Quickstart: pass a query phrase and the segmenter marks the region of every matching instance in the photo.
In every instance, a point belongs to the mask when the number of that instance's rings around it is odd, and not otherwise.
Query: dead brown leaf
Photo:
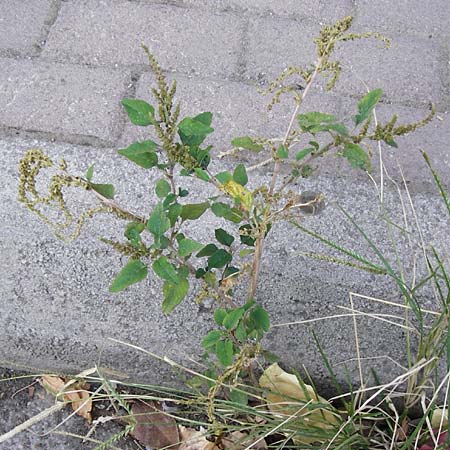
[[[204,433],[191,428],[186,427],[179,425],[179,433],[180,445],[178,450],[218,450],[214,443],[207,440]]]
[[[177,425],[174,419],[159,410],[155,402],[148,402],[138,401],[132,404],[132,414],[137,423],[134,429],[130,434],[143,445],[156,449],[171,446],[175,449],[179,442],[179,434]]]
[[[235,431],[221,438],[221,442],[223,446],[224,450],[240,450],[249,447],[253,449],[263,450],[267,449],[267,445],[264,439],[260,440],[254,444],[252,443],[257,440],[257,438],[253,439],[248,436],[248,434],[239,431]]]
[[[90,397],[90,392],[85,389],[89,389],[89,385],[73,382],[72,386],[68,386],[66,381],[62,378],[51,375],[44,375],[41,379],[41,384],[45,390],[53,395],[58,396],[58,399],[71,404],[73,411],[80,416],[86,419],[90,424],[92,421],[92,417],[91,413],[92,409],[92,401]]]

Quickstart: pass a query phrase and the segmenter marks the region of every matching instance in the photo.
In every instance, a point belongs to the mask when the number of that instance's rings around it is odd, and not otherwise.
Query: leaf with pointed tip
[[[123,99],[121,103],[126,111],[131,122],[136,125],[141,126],[146,126],[150,125],[154,123],[154,110],[153,106],[142,100],[138,99]]]
[[[155,152],[157,145],[154,141],[150,140],[140,142],[136,142],[132,144],[126,148],[118,150],[118,153],[123,156],[140,166],[146,169],[154,167],[158,162],[158,158]]]
[[[165,256],[162,256],[152,264],[152,268],[156,275],[162,279],[170,282],[175,284],[179,282],[179,278],[174,266],[169,262]]]
[[[354,117],[355,123],[357,126],[363,122],[367,119],[378,102],[382,94],[382,89],[376,89],[371,91],[363,97],[357,105],[359,113]]]
[[[343,155],[349,162],[351,166],[355,168],[360,168],[370,172],[371,169],[371,162],[369,157],[365,151],[359,146],[353,143],[346,143],[344,147]]]
[[[109,199],[113,199],[115,194],[115,189],[113,185],[111,184],[100,184],[90,183],[89,185],[93,190],[97,192],[104,197]]]
[[[165,315],[169,314],[186,296],[188,292],[189,288],[189,282],[185,278],[180,278],[178,283],[174,284],[170,282],[166,281],[163,286],[163,290],[164,298],[162,305],[162,310]]]
[[[134,260],[132,259],[126,264],[115,278],[110,286],[109,291],[112,292],[119,292],[123,290],[131,285],[143,280],[147,277],[148,271],[147,266],[139,260]]]

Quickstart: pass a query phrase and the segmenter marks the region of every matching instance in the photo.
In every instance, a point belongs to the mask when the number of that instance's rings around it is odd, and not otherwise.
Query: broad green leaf
[[[88,169],[86,173],[86,180],[90,183],[93,177],[94,169],[94,165],[91,165]]]
[[[211,126],[213,116],[211,112],[204,112],[199,114],[193,118],[194,120],[200,122],[209,127],[210,126]]]
[[[216,281],[217,281],[215,273],[211,271],[207,271],[204,276],[203,278],[208,285],[213,288],[216,286]]]
[[[360,168],[370,172],[371,169],[371,162],[369,157],[365,151],[359,146],[353,143],[346,143],[344,147],[343,155],[349,162],[351,166],[355,168]]]
[[[207,172],[204,170],[200,168],[195,168],[194,171],[199,179],[200,179],[207,182],[208,180],[209,182],[210,178]]]
[[[232,255],[228,252],[223,249],[218,249],[214,254],[209,257],[207,261],[208,263],[208,267],[211,268],[222,268],[232,260]]]
[[[158,162],[158,158],[156,152],[157,144],[151,140],[145,140],[147,141],[137,142],[132,144],[126,148],[118,150],[118,153],[123,156],[140,166],[147,169],[154,167]]]
[[[215,230],[215,236],[218,242],[229,247],[230,246],[231,246],[234,240],[234,237],[221,228]]]
[[[297,161],[301,160],[302,159],[309,154],[315,151],[316,150],[312,147],[308,147],[304,149],[297,152],[295,157]]]
[[[289,157],[289,152],[288,148],[282,145],[280,145],[277,150],[276,154],[278,158],[283,159],[285,159]]]
[[[198,147],[204,140],[208,134],[212,133],[215,130],[207,124],[207,120],[204,120],[208,117],[204,113],[193,118],[189,117],[185,117],[178,125],[178,132],[181,139],[184,144],[190,147]]]
[[[170,221],[165,212],[162,203],[158,203],[152,212],[147,222],[147,228],[152,234],[158,238],[162,236],[170,227]]]
[[[218,249],[218,247],[214,244],[210,243],[212,244],[208,244],[202,248],[202,250],[198,253],[197,253],[196,257],[201,257],[210,256],[214,254]]]
[[[255,238],[254,238],[247,234],[252,231],[251,225],[249,224],[244,224],[246,225],[242,225],[239,229],[240,235],[240,242],[248,246],[254,246],[255,244]]]
[[[123,99],[121,103],[124,107],[132,123],[139,126],[147,126],[155,122],[154,115],[154,108],[146,102],[142,100],[136,99]]]
[[[223,321],[222,325],[229,331],[233,330],[237,325],[239,321],[242,317],[246,311],[242,308],[238,308],[232,310],[228,312]]]
[[[189,192],[189,191],[185,189],[179,188],[179,192],[178,193],[179,197],[183,198],[184,197],[188,196]]]
[[[189,288],[189,283],[186,279],[182,278],[175,284],[167,281],[163,284],[163,289],[164,299],[162,305],[162,310],[165,315],[169,314],[186,296],[188,292]]]
[[[174,266],[169,262],[165,256],[161,256],[159,259],[155,260],[153,264],[152,263],[152,268],[156,275],[162,279],[170,282],[174,284],[178,283],[180,279],[176,271]]]
[[[224,318],[225,318],[227,314],[226,310],[222,308],[219,308],[215,310],[214,315],[214,319],[217,324],[221,326],[222,326]]]
[[[203,248],[203,245],[194,240],[189,239],[185,238],[186,239],[182,239],[179,243],[178,254],[182,257],[184,257],[189,255]]]
[[[109,199],[113,199],[114,198],[115,190],[114,186],[111,184],[101,184],[89,183],[89,185],[93,190],[97,192],[104,197]]]
[[[178,203],[173,203],[175,204],[170,205],[168,209],[167,216],[169,218],[170,224],[173,227],[175,224],[182,211],[182,205]]]
[[[222,340],[216,343],[216,354],[218,359],[222,364],[222,365],[226,367],[231,365],[233,362],[233,343],[229,340]]]
[[[139,222],[132,222],[128,223],[124,233],[125,236],[130,242],[134,247],[139,247],[141,243],[141,238],[140,233],[144,230],[145,226],[143,223]]]
[[[270,327],[270,319],[268,314],[266,310],[259,306],[257,306],[251,311],[250,316],[253,320],[258,328],[262,329],[266,332],[269,331]]]
[[[264,146],[260,144],[255,143],[253,139],[247,136],[243,136],[245,137],[239,137],[232,140],[231,144],[235,147],[237,147],[250,150],[255,152],[259,152],[263,150]]]
[[[241,271],[237,268],[232,266],[226,268],[223,274],[223,279],[225,279],[235,275],[239,273]]]
[[[356,126],[365,121],[368,118],[375,106],[378,102],[382,94],[382,89],[375,89],[370,92],[363,97],[357,105],[359,113],[354,117]]]
[[[224,184],[232,180],[233,178],[233,177],[230,172],[226,171],[219,173],[215,176],[215,177],[219,183]]]
[[[221,331],[217,330],[212,330],[205,336],[201,343],[202,347],[206,349],[215,346],[222,336],[223,334]]]
[[[202,216],[204,212],[208,209],[209,205],[208,201],[202,203],[190,204],[182,205],[182,210],[180,215],[183,220],[195,220]]]
[[[178,276],[181,278],[187,279],[189,277],[190,273],[189,269],[187,266],[183,265],[177,269]]]
[[[235,337],[241,342],[245,342],[248,336],[247,332],[244,325],[244,321],[240,321],[237,327],[234,332]]]
[[[307,178],[312,175],[312,174],[314,170],[312,166],[308,165],[303,165],[301,169],[301,176],[305,178]]]
[[[335,131],[343,135],[347,135],[348,131],[344,125],[336,122],[336,117],[332,115],[318,112],[309,112],[311,113],[302,114],[298,115],[299,126],[303,131],[315,134],[319,132],[326,131]]]
[[[126,264],[115,278],[111,284],[109,290],[111,292],[119,292],[123,290],[131,285],[141,281],[146,278],[148,274],[148,270],[146,265],[139,260],[132,259]]]
[[[165,179],[162,179],[158,180],[155,186],[155,191],[156,195],[160,198],[164,198],[170,193],[171,189],[170,183],[165,180]]]
[[[218,217],[222,217],[234,223],[239,223],[242,219],[242,213],[239,209],[235,208],[231,208],[230,206],[226,204],[221,202],[216,202],[211,207],[212,212]]]
[[[244,186],[248,183],[248,178],[245,166],[242,164],[238,164],[235,169],[233,173],[233,180],[240,184],[240,185]]]

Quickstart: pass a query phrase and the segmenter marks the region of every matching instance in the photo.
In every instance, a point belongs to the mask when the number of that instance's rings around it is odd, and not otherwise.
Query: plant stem
[[[253,299],[256,291],[259,277],[260,265],[263,249],[265,237],[265,232],[256,238],[255,243],[255,250],[252,267],[250,284],[248,294],[248,299]],[[286,146],[289,140],[294,124],[296,118],[303,100],[305,99],[315,79],[321,69],[323,61],[322,56],[316,61],[315,69],[307,83],[301,97],[300,101],[298,101],[292,115],[284,137],[282,145]],[[276,159],[268,193],[270,198],[273,195],[277,179],[281,169],[281,163],[280,159]]]

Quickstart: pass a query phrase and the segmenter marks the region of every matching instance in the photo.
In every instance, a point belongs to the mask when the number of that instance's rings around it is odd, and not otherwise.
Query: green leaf
[[[375,89],[370,92],[363,97],[357,105],[359,113],[354,117],[355,123],[357,126],[363,122],[368,118],[375,106],[378,102],[382,94],[382,89]]]
[[[231,365],[233,361],[233,343],[229,340],[222,340],[216,343],[216,354],[218,359],[221,363],[222,365],[226,367]]]
[[[264,146],[260,144],[255,143],[253,139],[247,136],[242,136],[244,137],[239,137],[232,140],[231,144],[235,147],[237,147],[250,150],[255,152],[259,152],[263,150]]]
[[[182,278],[175,284],[171,283],[167,281],[164,283],[163,288],[164,299],[162,305],[162,310],[165,315],[169,314],[186,296],[188,292],[189,288],[189,283],[186,279]]]
[[[259,306],[257,306],[251,311],[250,316],[256,324],[257,328],[262,329],[266,332],[269,331],[270,327],[270,319],[268,314],[266,310]]]
[[[242,225],[239,229],[240,235],[240,242],[248,246],[254,246],[255,244],[255,238],[254,238],[249,235],[246,233],[250,233],[252,229],[250,224],[244,224],[246,225]]]
[[[115,190],[114,186],[111,184],[101,184],[89,183],[90,188],[97,192],[104,197],[109,199],[113,199],[114,198]]]
[[[124,234],[125,236],[130,242],[134,247],[139,247],[141,243],[141,240],[140,233],[144,230],[145,226],[143,223],[139,222],[131,222],[127,224]]]
[[[302,159],[309,154],[315,151],[316,150],[312,147],[308,147],[304,149],[297,152],[295,157],[297,161],[301,160]]]
[[[227,314],[226,310],[222,308],[219,308],[215,310],[214,315],[214,319],[216,323],[220,326],[222,326],[223,321]]]
[[[230,246],[231,246],[234,240],[234,237],[221,228],[215,230],[215,236],[218,242],[229,247]]]
[[[204,140],[208,134],[212,133],[215,130],[209,126],[212,118],[212,113],[203,113],[193,118],[187,116],[179,123],[178,128],[178,132],[182,142],[186,145],[190,147],[198,147]]]
[[[208,267],[211,268],[222,268],[232,260],[232,255],[228,252],[223,249],[218,249],[215,253],[208,258]]]
[[[203,245],[193,240],[185,238],[186,239],[182,239],[179,243],[178,254],[182,257],[184,257],[190,255],[190,254],[203,248]]]
[[[246,185],[248,181],[248,177],[245,166],[242,164],[238,164],[235,169],[233,173],[233,180],[240,184],[240,185],[244,186]]]
[[[91,165],[88,169],[86,173],[86,180],[89,182],[91,182],[93,176],[94,170],[94,165]]]
[[[203,249],[198,253],[197,253],[196,257],[201,257],[210,256],[214,254],[218,249],[218,248],[215,244],[211,243],[203,247]]]
[[[371,162],[369,157],[365,151],[359,146],[353,143],[346,143],[344,148],[343,155],[349,162],[351,166],[355,168],[360,168],[370,172],[371,169]]]
[[[142,100],[136,99],[123,99],[121,103],[124,107],[132,123],[139,126],[147,126],[154,123],[154,108],[146,102]]]
[[[226,268],[223,274],[223,279],[225,279],[235,275],[239,273],[241,271],[237,268],[232,266],[230,266]]]
[[[217,202],[212,205],[211,208],[212,212],[218,217],[221,217],[234,223],[239,223],[242,219],[242,213],[239,209],[235,208],[231,208],[227,203]]]
[[[155,191],[156,195],[160,198],[164,198],[170,193],[171,189],[170,183],[165,180],[165,179],[162,179],[158,180],[155,186]]]
[[[151,140],[145,140],[147,141],[137,142],[132,144],[126,148],[118,150],[118,153],[123,156],[140,166],[146,169],[154,167],[158,162],[158,158],[156,152],[157,144]]]
[[[221,331],[217,330],[212,330],[205,336],[201,343],[202,347],[206,349],[215,346],[222,336],[223,334]]]
[[[169,220],[172,227],[175,225],[176,221],[180,215],[182,211],[182,205],[178,203],[173,203],[175,204],[170,205],[168,209],[167,216]]]
[[[244,392],[238,391],[235,389],[230,389],[230,399],[231,401],[240,405],[245,406],[248,404],[248,395]]]
[[[168,261],[166,257],[162,256],[152,264],[152,268],[156,275],[162,279],[170,282],[174,284],[178,283],[180,279],[176,271],[174,266]]]
[[[299,125],[303,132],[308,132],[314,134],[323,131],[335,131],[343,135],[347,135],[348,131],[344,125],[336,122],[337,118],[333,115],[317,112],[309,112],[311,113],[302,114],[298,115],[298,119]]]
[[[170,221],[165,212],[162,203],[157,204],[149,218],[146,225],[148,230],[155,236],[158,238],[162,236],[170,227]]]
[[[223,321],[222,325],[229,331],[233,330],[237,325],[239,321],[242,317],[246,311],[242,308],[238,308],[232,310],[228,312]]]
[[[200,179],[207,182],[211,179],[210,178],[207,172],[204,170],[200,168],[195,168],[194,171],[199,179]]]
[[[215,177],[219,183],[224,184],[233,179],[233,177],[230,172],[226,171],[223,172],[219,173],[215,176]]]
[[[281,159],[285,159],[289,157],[289,149],[286,147],[282,145],[280,145],[277,150],[276,155],[277,157]]]
[[[235,337],[241,342],[245,342],[248,336],[247,332],[244,325],[244,321],[240,321],[235,331],[234,332]]]
[[[202,216],[204,212],[208,209],[209,205],[208,201],[202,203],[190,204],[182,205],[182,210],[180,215],[183,220],[195,220]]]
[[[148,271],[147,266],[139,260],[132,259],[126,264],[115,278],[111,284],[109,288],[109,292],[119,292],[123,290],[131,285],[143,280],[147,277]]]

